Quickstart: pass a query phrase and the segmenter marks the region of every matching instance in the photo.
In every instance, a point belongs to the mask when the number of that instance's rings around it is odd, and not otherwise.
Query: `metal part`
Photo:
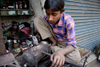
[[[40,51],[44,54],[47,54],[45,55],[51,56],[51,54],[43,51]]]
[[[0,57],[0,61],[3,61],[1,62],[0,63],[0,65],[3,65],[11,62],[15,60],[15,59],[12,53],[8,54],[5,55],[1,56]]]
[[[37,40],[36,36],[32,36],[33,42],[36,46],[37,45],[40,44],[38,42],[38,38]]]
[[[46,55],[41,52],[42,51],[49,53],[51,51],[50,46],[49,44],[44,42],[40,42],[38,46],[35,46],[29,49],[24,52],[23,51],[22,57],[26,64],[27,62],[28,66],[33,66],[37,64],[37,63]]]
[[[27,63],[26,64],[25,62],[24,67],[27,67]]]
[[[3,66],[12,67],[10,66],[15,67],[21,67],[17,61],[16,59],[15,61],[15,58],[13,54],[11,53],[7,54],[6,54],[2,56],[0,56],[0,61],[3,61],[1,62],[0,63],[0,67]],[[13,65],[13,63],[14,63],[14,64]]]
[[[83,67],[85,67],[85,64],[87,60],[88,56],[85,58],[84,64],[83,62]]]
[[[11,40],[7,40],[7,47],[8,45],[7,49],[11,52],[12,52],[13,45],[13,41]]]

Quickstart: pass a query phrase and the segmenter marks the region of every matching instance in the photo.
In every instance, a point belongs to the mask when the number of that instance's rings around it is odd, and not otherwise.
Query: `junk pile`
[[[0,53],[0,67],[50,67],[52,63],[50,60],[51,51],[50,44],[45,41],[41,41],[41,37],[40,37],[38,32],[36,32],[35,30],[34,35],[30,33],[34,33],[32,31],[33,28],[30,28],[33,26],[29,26],[31,25],[27,22],[22,22],[21,24],[15,21],[11,21],[13,22],[11,24],[7,24],[7,25],[3,23],[2,24],[2,28],[4,39],[6,49],[6,53],[1,55]],[[66,60],[65,62],[66,62],[64,66],[65,67],[81,67],[83,66],[72,62],[70,62]]]
[[[8,24],[2,23],[2,30],[4,38],[5,45],[6,49],[6,53],[1,55],[0,56],[0,66],[5,67],[5,66],[10,67],[20,67],[31,66],[35,66],[37,62],[38,63],[45,55],[44,53],[43,55],[41,51],[44,51],[48,53],[50,53],[51,52],[50,47],[50,46],[47,42],[43,41],[39,41],[41,40],[36,31],[35,34],[36,35],[31,34],[32,31],[31,30],[30,24],[28,22],[24,22],[20,23],[15,21],[12,21],[12,22]]]

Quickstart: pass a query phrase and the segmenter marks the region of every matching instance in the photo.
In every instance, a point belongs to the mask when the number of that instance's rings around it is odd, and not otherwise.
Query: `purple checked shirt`
[[[74,46],[75,48],[76,44],[75,31],[75,23],[73,19],[69,14],[63,13],[61,16],[60,20],[59,20],[58,24],[53,25],[51,24],[50,23],[45,15],[44,19],[47,20],[53,29],[54,32],[58,39],[58,41],[63,41],[67,40],[66,45],[69,45],[67,44]]]

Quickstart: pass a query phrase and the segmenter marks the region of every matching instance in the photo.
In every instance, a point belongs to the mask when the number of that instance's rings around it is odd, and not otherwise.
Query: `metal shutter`
[[[65,0],[65,5],[64,10],[65,8],[65,13],[70,14],[73,18],[75,22],[75,26],[76,34],[77,45],[79,45],[86,48],[90,50],[94,48],[96,46],[100,44],[100,0]]]

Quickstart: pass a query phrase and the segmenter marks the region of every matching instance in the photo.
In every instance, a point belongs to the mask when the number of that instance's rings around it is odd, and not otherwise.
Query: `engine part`
[[[1,62],[0,63],[0,67],[7,67],[5,66],[10,67],[21,67],[17,61],[12,53],[8,53],[10,54],[6,54],[2,56],[0,56],[0,61],[3,61]]]
[[[33,66],[39,62],[39,61],[46,55],[41,52],[42,51],[49,53],[51,50],[50,46],[47,42],[43,41],[41,42],[40,42],[38,46],[35,46],[29,49],[24,52],[23,53],[22,57],[25,63],[26,63],[30,66]]]

